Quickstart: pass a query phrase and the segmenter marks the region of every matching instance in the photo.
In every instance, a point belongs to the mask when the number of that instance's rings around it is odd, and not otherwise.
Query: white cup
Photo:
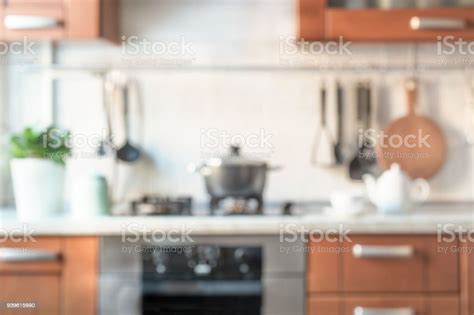
[[[334,191],[331,195],[330,199],[332,208],[335,212],[343,214],[352,214],[359,213],[365,210],[367,206],[367,199],[364,193],[357,191]]]

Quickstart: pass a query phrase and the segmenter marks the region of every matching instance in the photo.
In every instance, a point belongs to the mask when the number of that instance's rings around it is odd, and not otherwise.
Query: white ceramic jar
[[[97,216],[106,215],[109,209],[108,188],[107,182],[104,176],[90,174],[82,176],[74,181],[72,184],[71,207],[71,216],[79,218],[87,218]]]

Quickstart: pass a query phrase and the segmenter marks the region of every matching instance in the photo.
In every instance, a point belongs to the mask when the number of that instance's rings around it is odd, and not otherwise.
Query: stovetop
[[[174,197],[155,195],[145,195],[119,207],[119,210],[113,212],[116,215],[150,216],[197,216],[214,215],[218,216],[261,215],[291,215],[292,213],[294,204],[291,202],[281,202],[265,208],[264,212],[260,207],[261,205],[257,203],[253,199],[233,198],[228,198],[224,199],[219,202],[219,207],[213,209],[210,203],[205,203],[195,204],[192,197],[188,196],[182,196]]]

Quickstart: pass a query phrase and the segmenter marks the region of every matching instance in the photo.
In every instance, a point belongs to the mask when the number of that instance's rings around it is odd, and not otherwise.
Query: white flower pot
[[[33,158],[27,158],[23,159],[13,159],[11,162],[11,169],[14,194],[18,218],[24,221],[38,219],[59,214],[63,209],[63,197],[64,177],[65,171],[63,166],[49,160]]]

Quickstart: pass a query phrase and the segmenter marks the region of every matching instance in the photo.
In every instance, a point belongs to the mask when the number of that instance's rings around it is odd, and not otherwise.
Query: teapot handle
[[[418,178],[413,181],[412,191],[414,200],[418,202],[423,202],[427,200],[430,194],[430,186],[428,182],[424,179],[420,178]]]

